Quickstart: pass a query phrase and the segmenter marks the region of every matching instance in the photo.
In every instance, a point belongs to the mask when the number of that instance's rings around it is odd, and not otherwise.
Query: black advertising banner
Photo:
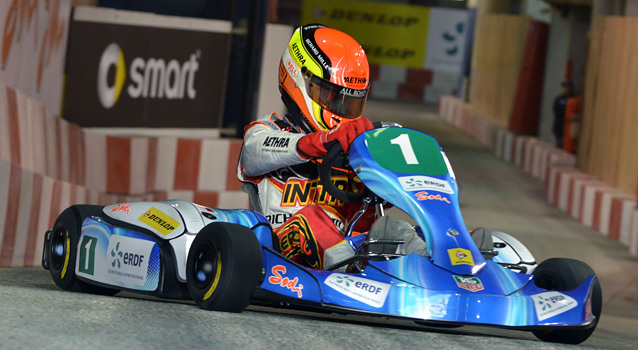
[[[74,12],[68,47],[63,112],[63,118],[84,127],[218,128],[222,120],[231,37],[229,22],[181,18],[95,8],[77,7]]]

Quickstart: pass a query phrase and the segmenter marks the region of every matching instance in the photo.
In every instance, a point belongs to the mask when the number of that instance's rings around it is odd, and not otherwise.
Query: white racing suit
[[[253,188],[250,192],[253,209],[262,213],[273,227],[273,245],[275,249],[290,259],[317,269],[324,268],[354,255],[353,250],[343,237],[346,222],[359,208],[361,204],[346,204],[332,198],[318,182],[318,173],[316,161],[303,158],[297,151],[297,143],[305,134],[287,116],[282,118],[275,112],[250,124],[245,128],[244,141],[238,165],[237,175],[240,181]],[[341,189],[355,191],[362,188],[353,172],[342,169],[333,169],[332,181]],[[354,231],[364,232],[369,229],[374,219],[371,211],[358,221]],[[421,239],[423,252],[425,244]],[[416,235],[412,229],[411,237]]]

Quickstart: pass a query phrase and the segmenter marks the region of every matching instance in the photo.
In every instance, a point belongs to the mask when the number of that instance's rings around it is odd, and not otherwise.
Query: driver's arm
[[[303,136],[302,134],[284,131],[278,128],[276,124],[260,121],[256,121],[247,126],[244,135],[244,140],[240,158],[240,162],[242,169],[244,175],[251,177],[259,176],[275,170],[307,162],[308,160],[300,155],[297,150],[297,145],[299,141]]]

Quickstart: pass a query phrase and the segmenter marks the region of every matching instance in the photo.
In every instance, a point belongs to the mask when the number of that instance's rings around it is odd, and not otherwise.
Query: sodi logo
[[[150,58],[146,59],[139,57],[133,59],[128,69],[129,81],[126,91],[129,96],[134,99],[141,98],[182,99],[186,96],[190,99],[195,99],[197,92],[194,87],[195,75],[199,68],[200,51],[198,50],[190,55],[189,60],[181,63],[175,59],[167,61],[161,58]],[[113,107],[120,97],[127,79],[127,68],[124,53],[117,43],[111,43],[105,49],[101,57],[98,70],[97,89],[99,100],[104,108],[109,109]],[[109,72],[114,69],[114,79],[109,79]]]

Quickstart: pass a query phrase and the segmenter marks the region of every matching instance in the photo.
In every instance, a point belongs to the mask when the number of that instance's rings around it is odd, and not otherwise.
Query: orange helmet
[[[359,118],[364,108],[369,86],[369,68],[366,55],[360,44],[350,36],[340,31],[316,24],[302,26],[296,30],[281,58],[279,70],[279,86],[283,100],[291,116],[307,132],[329,130],[347,121]]]

